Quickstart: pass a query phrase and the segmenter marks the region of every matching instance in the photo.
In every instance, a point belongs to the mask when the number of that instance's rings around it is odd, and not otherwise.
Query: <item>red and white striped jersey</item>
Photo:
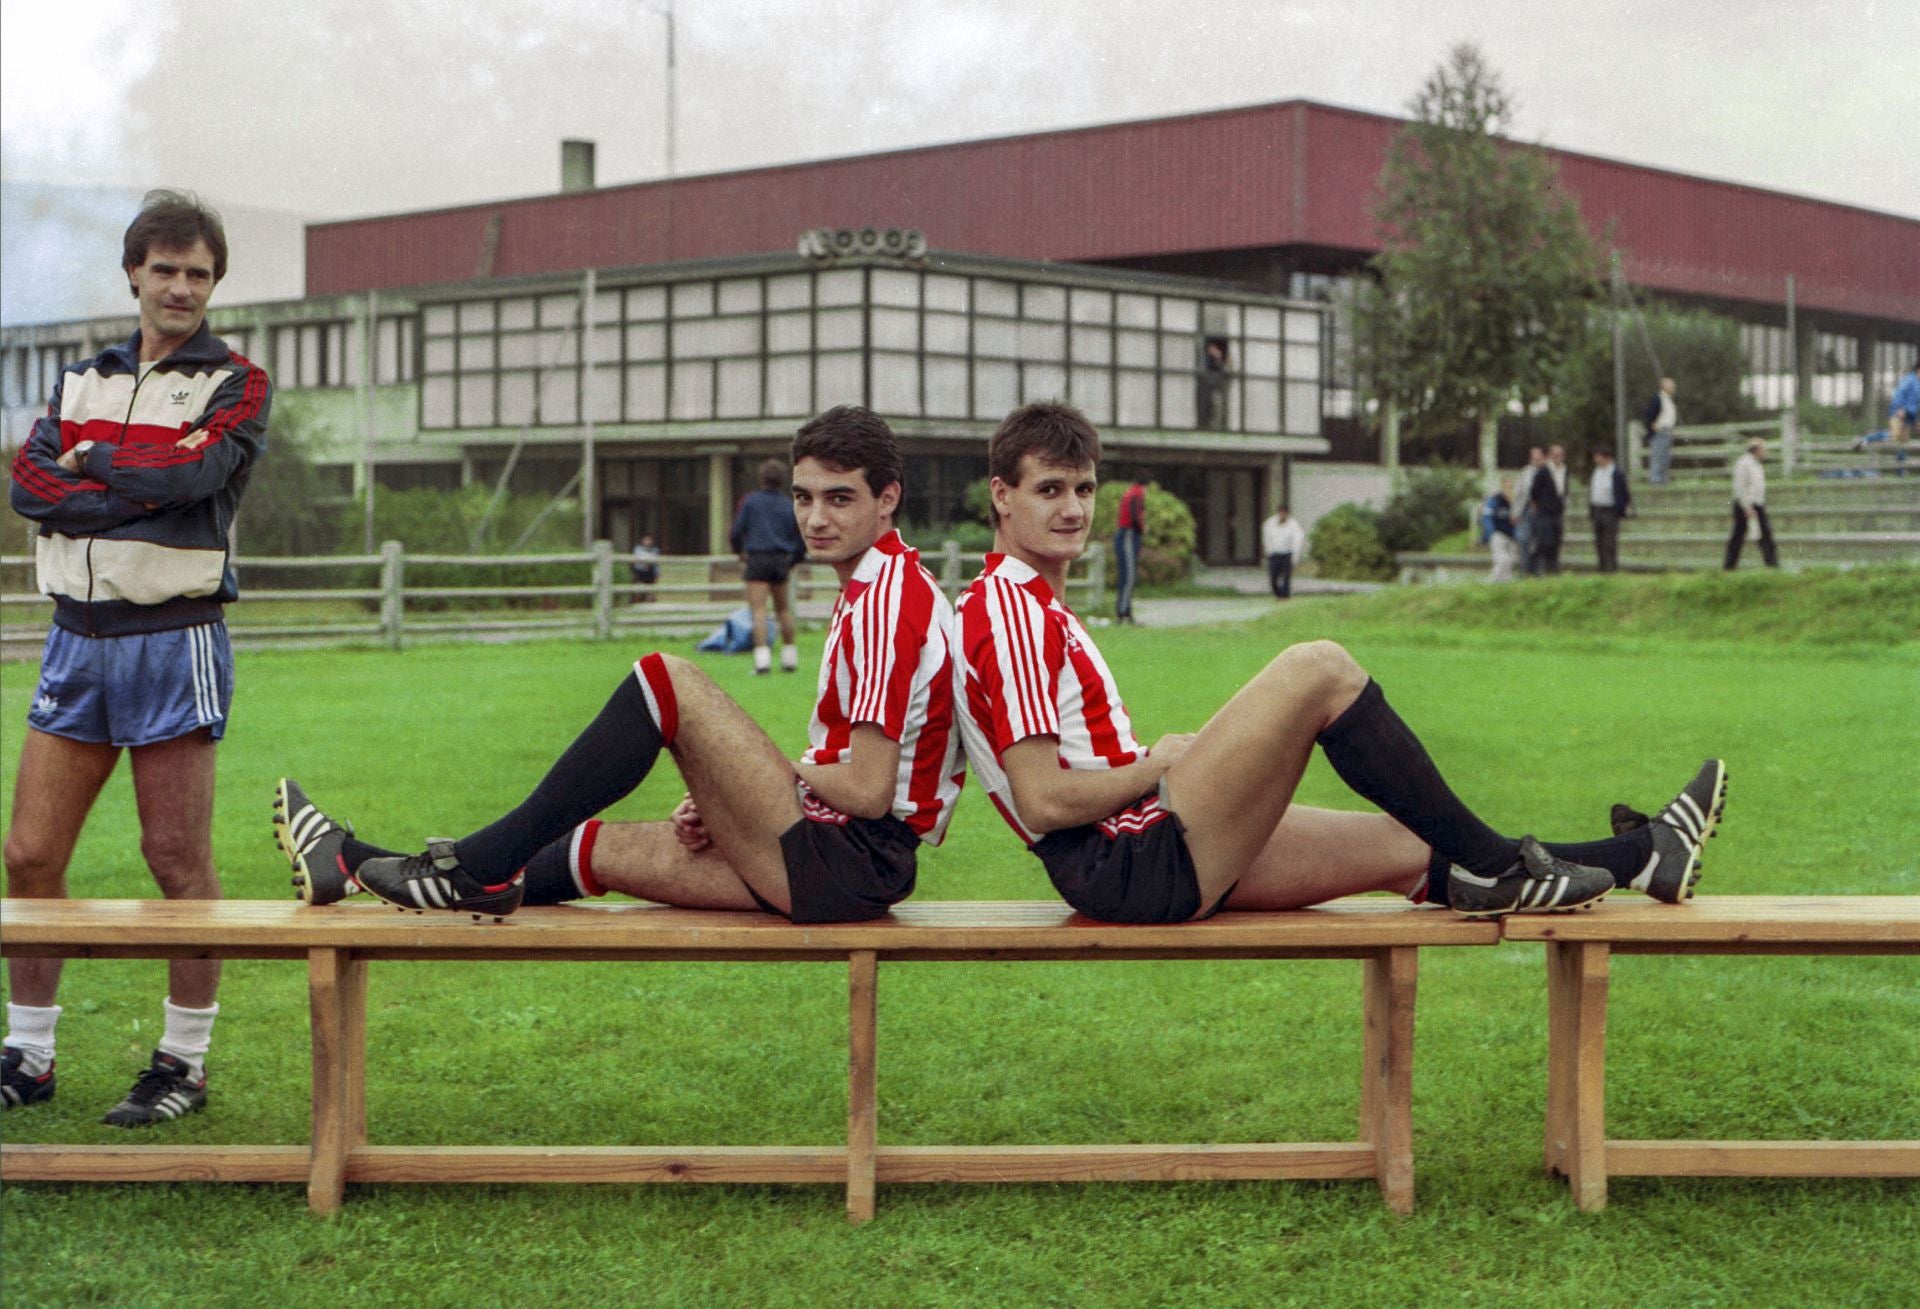
[[[1148,752],[1136,739],[1112,674],[1082,624],[1030,566],[1009,556],[989,553],[984,570],[959,598],[955,625],[954,672],[962,735],[969,762],[997,808],[1022,840],[1030,844],[1039,838],[1018,816],[1000,757],[1008,747],[1032,735],[1057,736],[1060,765],[1067,769],[1108,770],[1135,762]]]
[[[867,550],[835,603],[818,681],[818,697],[802,762],[825,765],[850,758],[852,729],[858,724],[873,724],[901,747],[892,812],[929,846],[940,843],[964,781],[965,766],[954,730],[953,682],[949,636],[954,611],[916,551],[905,545],[896,531],[890,531]],[[803,810],[818,821],[846,821],[801,784]]]

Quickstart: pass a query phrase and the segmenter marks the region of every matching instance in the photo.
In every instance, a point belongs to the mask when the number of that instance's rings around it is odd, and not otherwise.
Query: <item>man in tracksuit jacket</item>
[[[272,388],[264,371],[228,349],[205,325],[207,302],[226,269],[227,247],[219,217],[191,195],[150,192],[123,240],[123,268],[139,307],[139,329],[130,340],[63,370],[48,408],[12,464],[11,504],[38,525],[36,575],[56,606],[23,745],[4,857],[10,897],[64,898],[66,865],[94,800],[124,748],[129,752],[144,858],[167,899],[219,899],[211,839],[216,743],[225,731],[234,671],[222,609],[237,591],[227,553],[228,533],[252,466],[263,450]],[[218,960],[170,961],[163,1031],[150,1064],[104,1122],[129,1127],[161,1122],[205,1106],[205,1056],[215,1015]],[[0,1082],[0,1104],[12,1109],[52,1098],[60,959],[8,959],[11,998]]]

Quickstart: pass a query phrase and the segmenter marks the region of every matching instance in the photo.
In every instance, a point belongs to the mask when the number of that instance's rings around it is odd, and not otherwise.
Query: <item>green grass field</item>
[[[295,1186],[9,1186],[0,1192],[5,1303],[979,1305],[1219,1304],[1912,1305],[1920,1294],[1920,1193],[1911,1182],[1616,1180],[1605,1212],[1581,1216],[1541,1168],[1546,999],[1540,950],[1509,946],[1424,956],[1415,1077],[1416,1214],[1396,1221],[1369,1183],[882,1187],[877,1221],[850,1229],[838,1189],[819,1187],[356,1187],[335,1220],[312,1220]],[[1827,587],[1776,587],[1742,615],[1706,599],[1661,621],[1604,605],[1571,602],[1596,581],[1295,604],[1257,625],[1193,630],[1107,629],[1100,638],[1144,737],[1192,726],[1285,643],[1339,638],[1373,671],[1465,797],[1498,826],[1566,839],[1603,833],[1609,801],[1661,804],[1709,752],[1729,759],[1732,801],[1702,886],[1709,893],[1920,893],[1920,741],[1914,585],[1836,600]],[[1350,962],[893,965],[882,972],[880,1132],[884,1143],[1331,1139],[1351,1136],[1359,1057],[1359,968]],[[369,1109],[375,1143],[828,1143],[844,1138],[844,973],[837,965],[385,964],[374,968]],[[550,643],[243,655],[234,723],[222,753],[216,839],[230,896],[288,894],[267,821],[273,779],[287,771],[371,838],[406,845],[476,826],[516,800],[622,676],[633,649]],[[1920,976],[1912,959],[1631,958],[1615,963],[1608,1122],[1614,1136],[1918,1138],[1920,1130]],[[308,1113],[305,970],[290,963],[228,965],[208,1112],[163,1129],[173,1142],[303,1142]],[[63,989],[59,1098],[4,1120],[8,1140],[106,1142],[124,1137],[95,1123],[144,1063],[157,1035],[163,966],[136,961],[71,964]],[[977,793],[968,795],[945,848],[923,854],[920,895],[935,898],[1045,897],[1046,879]],[[148,895],[124,769],[109,787],[74,860],[78,892]],[[790,748],[801,744],[810,678],[752,679],[738,656],[707,665]],[[8,794],[33,669],[5,665],[0,706]],[[617,812],[659,817],[681,791],[667,767]],[[1301,798],[1334,807],[1359,804],[1317,760]]]

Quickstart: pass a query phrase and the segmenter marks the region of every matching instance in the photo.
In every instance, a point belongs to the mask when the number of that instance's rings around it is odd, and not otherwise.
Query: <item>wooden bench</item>
[[[0,953],[10,956],[305,959],[309,970],[312,1041],[312,1136],[310,1146],[82,1146],[7,1144],[0,1148],[0,1176],[9,1181],[305,1181],[314,1212],[337,1210],[346,1182],[800,1182],[845,1184],[851,1221],[871,1218],[877,1182],[1012,1182],[1375,1178],[1390,1209],[1412,1209],[1411,1067],[1418,947],[1430,945],[1494,945],[1500,928],[1381,899],[1286,913],[1228,913],[1201,924],[1126,927],[1093,923],[1052,902],[921,902],[874,923],[802,927],[767,915],[629,905],[526,908],[501,923],[475,923],[465,916],[400,914],[365,902],[314,909],[292,902],[0,901]],[[1356,958],[1363,961],[1364,1031],[1358,1137],[1346,1142],[1209,1145],[878,1146],[877,1141],[877,974],[880,961]],[[368,972],[374,960],[741,960],[845,962],[849,1010],[848,1134],[846,1147],[433,1147],[369,1144],[365,1099]]]
[[[1605,1205],[1608,1176],[1821,1177],[1920,1177],[1920,1141],[1772,1141],[1609,1140],[1605,1128],[1605,1036],[1612,954],[1734,954],[1863,955],[1920,953],[1920,896],[1786,897],[1698,896],[1683,908],[1642,901],[1608,902],[1578,916],[1510,917],[1503,922],[1503,940],[1546,942],[1549,1002],[1548,1097],[1544,1148],[1548,1170],[1565,1175],[1578,1208],[1596,1211]]]

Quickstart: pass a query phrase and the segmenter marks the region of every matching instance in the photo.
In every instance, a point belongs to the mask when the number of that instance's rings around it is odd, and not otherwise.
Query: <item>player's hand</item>
[[[82,441],[63,453],[56,460],[56,464],[64,470],[78,474],[82,460],[95,443],[91,441]]]
[[[711,846],[712,841],[704,826],[703,821],[691,796],[687,794],[673,812],[670,818],[676,839],[688,850],[698,852]]]

